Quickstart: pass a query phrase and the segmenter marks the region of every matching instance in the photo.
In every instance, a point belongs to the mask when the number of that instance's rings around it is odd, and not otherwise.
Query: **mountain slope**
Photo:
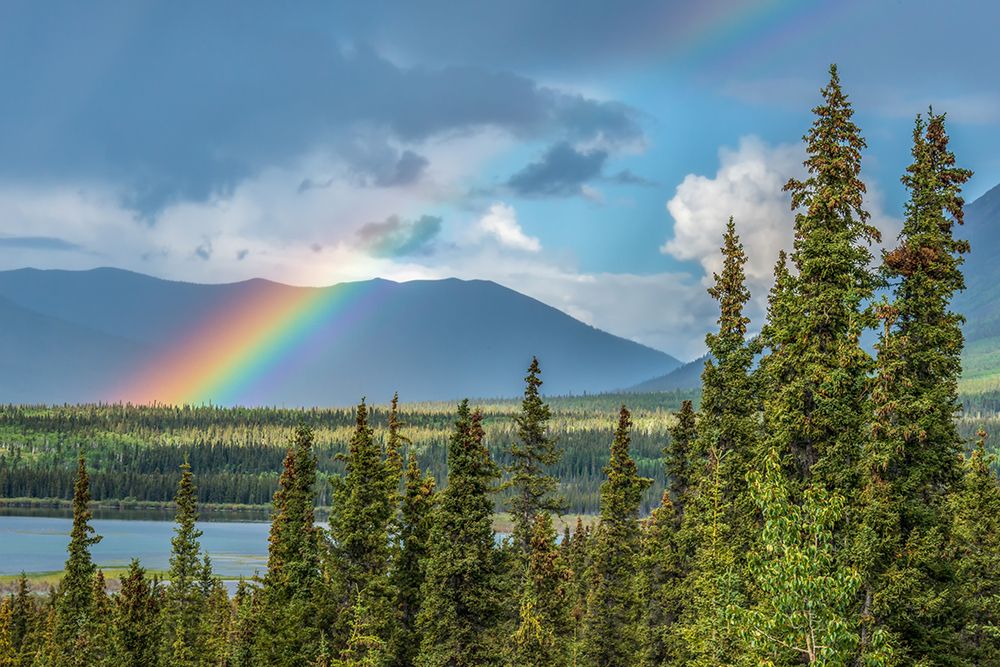
[[[965,207],[965,226],[956,230],[956,235],[963,236],[970,241],[971,251],[967,256],[963,269],[966,277],[966,290],[955,298],[954,308],[968,319],[965,326],[966,348],[963,357],[963,377],[960,388],[972,392],[1000,388],[1000,260],[1000,184]]]
[[[674,390],[701,389],[701,376],[709,355],[704,355],[682,365],[666,374],[642,382],[631,387],[628,391],[638,393],[672,391]]]
[[[17,334],[6,334],[1,362],[0,401],[86,401],[128,399],[120,387],[133,386],[151,364],[186,364],[205,337],[222,341],[203,362],[210,367],[222,357],[241,359],[246,368],[229,368],[215,390],[204,390],[200,399],[221,403],[298,405],[351,404],[363,396],[383,402],[397,389],[405,400],[450,400],[466,396],[514,396],[521,391],[522,377],[532,354],[541,358],[547,394],[617,390],[681,365],[669,355],[590,327],[545,304],[491,282],[450,280],[398,283],[376,280],[317,289],[293,287],[260,280],[221,285],[205,285],[168,281],[110,268],[76,272],[24,269],[0,273],[0,317],[18,320]],[[255,339],[247,327],[262,326],[261,347],[241,350],[242,341]],[[146,386],[152,396],[171,401],[173,395]],[[273,309],[254,319],[247,316],[264,307]],[[284,303],[305,304],[290,311]]]

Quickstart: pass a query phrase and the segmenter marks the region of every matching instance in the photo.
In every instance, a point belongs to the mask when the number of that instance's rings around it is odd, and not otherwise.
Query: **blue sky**
[[[260,276],[296,284],[323,284],[381,276],[400,280],[451,276],[492,279],[545,301],[601,328],[689,359],[699,353],[714,310],[704,291],[726,217],[734,215],[752,259],[748,268],[758,322],[775,253],[790,241],[791,216],[779,185],[800,168],[801,142],[830,63],[837,62],[869,145],[864,164],[873,218],[892,238],[905,197],[898,178],[907,162],[913,116],[930,105],[947,112],[959,162],[977,172],[966,191],[970,200],[1000,182],[1000,99],[995,42],[1000,10],[991,2],[870,1],[866,2],[577,2],[417,3],[156,3],[125,2],[0,3],[0,267],[83,268],[112,265],[174,279],[219,282]]]

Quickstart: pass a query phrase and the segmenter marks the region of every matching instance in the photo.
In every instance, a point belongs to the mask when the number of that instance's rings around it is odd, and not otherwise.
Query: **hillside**
[[[665,374],[642,382],[631,387],[630,391],[637,393],[700,389],[701,385],[701,377],[708,355],[704,355],[692,361],[688,362]]]
[[[965,261],[966,290],[955,299],[955,309],[966,316],[967,322],[965,326],[966,348],[963,358],[962,390],[974,392],[1000,388],[1000,277],[1000,184],[965,207],[965,227],[955,233],[970,240],[971,250]]]
[[[620,389],[677,368],[681,363],[667,354],[600,331],[538,301],[488,281],[439,280],[402,283],[376,280],[317,288],[299,288],[261,280],[221,285],[206,285],[169,281],[111,268],[77,272],[24,269],[0,273],[0,316],[9,324],[0,335],[0,402],[72,402],[121,400],[299,406],[352,404],[365,395],[382,402],[396,390],[409,401],[451,400],[465,396],[511,396],[520,393],[523,373],[533,354],[542,360],[547,393],[564,394]]]

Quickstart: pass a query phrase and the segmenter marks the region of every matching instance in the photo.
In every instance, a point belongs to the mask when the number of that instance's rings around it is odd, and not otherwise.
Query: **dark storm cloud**
[[[567,142],[560,142],[550,147],[539,160],[528,165],[508,179],[507,184],[515,193],[526,196],[566,196],[580,194],[582,184],[600,175],[608,156],[607,151],[599,150],[581,152]]]
[[[10,248],[32,250],[46,250],[65,251],[80,250],[82,246],[56,237],[9,236],[7,237],[0,237],[0,248]]]
[[[432,243],[441,231],[442,218],[435,216],[425,215],[414,221],[403,221],[397,216],[392,216],[381,222],[371,222],[364,225],[357,232],[358,244],[373,255],[384,257],[397,257],[406,255],[425,254],[432,252]]]
[[[323,5],[311,5],[307,17],[275,5],[260,4],[251,12],[227,3],[114,3],[93,5],[67,2],[58,6],[16,3],[0,6],[0,75],[5,103],[0,106],[0,176],[106,179],[126,188],[128,204],[150,213],[177,199],[203,199],[229,190],[264,167],[289,163],[308,152],[322,150],[339,154],[356,134],[384,137],[374,143],[379,154],[388,136],[395,145],[420,141],[436,135],[485,127],[498,127],[521,137],[555,136],[573,140],[635,141],[643,136],[635,112],[627,106],[554,90],[500,67],[397,65],[367,46],[363,20],[356,20],[350,46],[335,30],[353,31],[350,22],[341,22]],[[426,158],[401,147],[374,165],[344,149],[344,158],[371,184],[386,187],[414,182],[427,166]]]

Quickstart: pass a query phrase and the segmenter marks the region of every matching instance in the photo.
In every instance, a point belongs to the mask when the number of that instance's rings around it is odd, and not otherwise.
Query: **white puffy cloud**
[[[542,247],[539,239],[526,235],[518,222],[516,211],[512,206],[499,202],[492,204],[486,214],[479,220],[478,229],[482,235],[495,238],[502,245],[513,249],[536,253],[541,251]]]
[[[773,267],[780,249],[790,250],[793,238],[794,214],[790,209],[790,197],[781,189],[790,177],[804,177],[804,147],[800,144],[768,145],[757,137],[749,136],[741,139],[736,149],[724,147],[719,150],[719,168],[713,177],[688,173],[665,206],[674,220],[673,235],[660,250],[678,259],[698,261],[703,270],[703,284],[711,284],[713,273],[721,270],[722,260],[720,246],[727,221],[732,215],[748,257],[745,274],[754,300],[749,316],[759,319],[772,281]],[[880,193],[870,185],[866,205],[872,214],[872,223],[882,231],[884,242],[892,243],[901,224],[882,210]]]

